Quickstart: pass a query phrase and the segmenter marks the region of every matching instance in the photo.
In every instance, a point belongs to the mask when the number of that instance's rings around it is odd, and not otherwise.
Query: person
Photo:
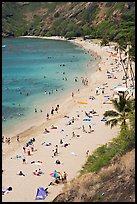
[[[46,146],[50,146],[51,144],[52,143],[48,142],[44,145]]]
[[[33,136],[32,141],[33,142],[35,142],[35,138]]]
[[[19,142],[19,135],[17,135],[17,142]]]
[[[62,181],[63,183],[67,183],[67,177],[68,175],[65,171],[62,177]]]
[[[74,93],[72,91],[72,97],[74,97]]]
[[[24,153],[26,153],[26,149],[24,145],[23,148]]]
[[[86,132],[84,125],[83,126],[82,124],[83,132]]]
[[[32,152],[34,152],[34,145],[33,143],[30,147]]]
[[[5,141],[7,144],[8,142],[8,138],[6,136]]]
[[[64,145],[65,149],[69,144],[70,146],[70,143],[65,143]]]
[[[58,145],[56,145],[55,148],[55,153],[58,154],[59,153],[58,150]]]
[[[48,187],[44,189],[44,190],[46,194],[47,197],[49,193],[48,191]]]
[[[74,123],[74,119],[75,120],[73,116],[71,121],[73,122],[71,123]]]
[[[47,120],[49,120],[49,115],[48,112],[46,118],[47,116]]]
[[[4,141],[4,136],[2,136],[2,143],[6,143]]]
[[[46,127],[44,133],[49,133],[51,131],[47,130],[47,129]]]
[[[39,169],[38,172],[38,174],[44,174],[44,171],[43,173],[41,169]]]
[[[36,170],[32,173],[35,175],[40,176],[39,172]]]
[[[60,160],[57,159],[55,162],[57,164],[61,164]]]
[[[10,144],[11,140],[12,139],[8,138],[7,143]]]
[[[28,156],[31,156],[30,151],[30,149],[28,149]]]
[[[58,114],[58,107],[56,107],[55,110]]]
[[[90,124],[89,126],[89,133],[93,132],[92,131],[92,128]]]
[[[72,138],[75,137],[75,133],[73,131],[72,134]]]
[[[61,183],[60,182],[60,178],[57,177],[57,179],[56,177],[54,183],[57,184]]]
[[[60,140],[60,144],[63,144],[63,140],[61,138]]]
[[[54,152],[52,158],[57,155],[57,154],[56,150],[51,150]]]
[[[23,160],[23,164],[26,164],[26,158],[24,154],[22,160]]]
[[[98,94],[99,90],[98,86],[96,89],[96,94]]]
[[[89,150],[87,150],[86,152],[87,158],[89,154]]]
[[[7,188],[2,188],[2,195],[4,195],[10,192],[11,190],[12,192],[12,187],[11,186]]]
[[[26,176],[25,175],[21,170],[18,175],[22,176]]]
[[[54,113],[54,108],[52,106],[51,115],[55,114]]]

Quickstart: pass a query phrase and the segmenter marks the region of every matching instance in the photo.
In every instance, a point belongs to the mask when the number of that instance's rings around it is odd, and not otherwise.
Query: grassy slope
[[[68,36],[90,35],[95,38],[99,38],[102,37],[102,34],[108,34],[112,39],[116,37],[116,34],[123,32],[124,34],[131,31],[134,26],[135,7],[134,2],[127,2],[129,3],[121,2],[85,2],[29,2],[26,4],[19,2],[4,2],[2,8],[2,26],[3,34],[7,32],[12,32],[15,36],[22,35],[58,35]],[[130,21],[131,23],[127,25],[127,30],[124,31],[127,21]]]
[[[128,152],[123,156],[118,159],[114,163],[107,167],[102,168],[98,173],[88,173],[74,180],[73,181],[70,186],[68,186],[67,190],[64,190],[64,192],[56,197],[53,201],[54,202],[135,202],[135,149],[132,149],[134,150]]]

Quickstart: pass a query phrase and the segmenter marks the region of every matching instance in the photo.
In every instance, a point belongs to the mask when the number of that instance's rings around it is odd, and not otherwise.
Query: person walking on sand
[[[92,131],[92,128],[90,124],[89,126],[89,133],[93,132]]]
[[[30,155],[31,157],[30,150],[30,149],[29,148],[27,152],[29,157]]]
[[[68,175],[65,171],[62,177],[62,181],[63,183],[67,183],[67,177]]]
[[[75,137],[75,134],[73,130],[72,134],[72,138]]]
[[[2,143],[5,143],[4,138],[4,136],[2,136]]]
[[[24,145],[23,148],[24,153],[26,153],[26,149]]]
[[[88,133],[87,132],[85,129],[84,125],[82,125],[83,131],[84,132]]]
[[[7,143],[10,144],[11,143],[11,139],[9,138],[8,137]]]
[[[46,117],[48,121],[49,119],[49,114],[47,112],[47,116]]]
[[[58,114],[58,107],[56,107],[55,110]]]
[[[17,137],[17,142],[19,142],[19,138],[20,139],[18,134]]]
[[[52,106],[51,115],[55,114],[54,113],[54,108]]]
[[[74,93],[72,91],[72,99],[74,97]]]
[[[56,145],[55,148],[55,153],[58,154],[59,153],[58,149],[58,145]]]
[[[23,164],[26,164],[26,159],[25,155],[23,155],[23,159],[21,160],[23,160]]]
[[[86,155],[88,158],[89,154],[89,150],[86,151]]]

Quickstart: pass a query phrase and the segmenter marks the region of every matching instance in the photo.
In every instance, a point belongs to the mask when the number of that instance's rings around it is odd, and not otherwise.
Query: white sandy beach
[[[3,143],[3,152],[2,168],[4,171],[2,177],[2,187],[7,187],[12,186],[12,192],[2,196],[2,202],[35,202],[35,199],[37,188],[41,186],[45,188],[48,186],[49,182],[53,180],[49,174],[55,170],[62,172],[66,171],[68,175],[68,183],[79,174],[80,171],[86,160],[86,151],[89,150],[90,154],[99,146],[109,141],[118,134],[119,127],[115,127],[112,129],[104,124],[101,120],[105,111],[113,108],[110,102],[103,104],[105,100],[104,96],[108,96],[112,97],[113,93],[113,87],[122,84],[122,78],[124,74],[121,65],[119,67],[119,71],[115,71],[113,75],[117,77],[116,79],[112,78],[108,79],[106,73],[116,66],[114,58],[109,51],[113,51],[108,47],[102,47],[87,40],[81,40],[81,38],[76,38],[76,39],[70,41],[92,53],[92,51],[101,57],[101,62],[97,65],[97,71],[88,76],[89,81],[88,86],[84,86],[79,92],[74,92],[74,97],[72,98],[70,92],[70,96],[64,100],[63,104],[60,104],[59,113],[56,113],[52,116],[50,116],[50,120],[38,124],[33,128],[20,135],[20,142],[18,143],[14,137],[10,145]],[[31,156],[27,156],[26,152],[27,165],[22,163],[22,158],[18,159],[10,159],[18,155],[22,156],[24,155],[22,147],[29,139],[34,137],[36,139],[34,146],[37,151],[31,152]],[[88,122],[82,121],[85,117],[85,111],[88,112],[93,109],[98,113],[92,117],[94,133],[86,133],[82,131],[82,125],[84,125],[86,130],[89,131]],[[63,183],[55,186],[49,186],[49,195],[42,201],[37,202],[51,202],[61,191],[64,185]],[[53,152],[52,150],[55,149],[55,145],[59,145],[59,153],[57,157],[52,158]],[[40,176],[33,175],[33,171],[40,168],[45,173]],[[105,87],[104,92],[97,95],[95,93],[96,87]],[[60,139],[62,139],[64,143],[70,143],[69,147],[61,147],[60,143]],[[31,164],[31,161],[38,161],[38,160],[42,161],[42,165]],[[74,123],[70,125],[66,125],[73,116],[75,118]],[[26,176],[21,176],[17,175],[21,169]],[[62,163],[58,165],[54,163],[56,159],[59,159]],[[46,127],[51,133],[44,134],[43,132]],[[50,142],[51,146],[42,145],[43,142]],[[80,136],[72,138],[72,132]],[[57,126],[57,129],[51,129],[51,125]],[[89,99],[91,95],[94,96],[96,100]],[[55,36],[55,37],[49,39],[63,39]],[[78,104],[82,101],[88,104]],[[101,71],[98,70],[98,67],[101,67]],[[64,117],[66,114],[69,118]],[[17,133],[21,133],[19,129]],[[48,39],[47,37],[40,37],[44,38]],[[118,55],[116,58],[119,60]]]

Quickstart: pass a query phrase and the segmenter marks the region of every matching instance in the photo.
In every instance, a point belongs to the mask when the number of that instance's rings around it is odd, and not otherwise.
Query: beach
[[[124,74],[121,65],[119,65],[117,70],[113,72],[114,77],[110,78],[107,77],[107,71],[116,67],[116,57],[119,63],[119,57],[118,55],[114,58],[110,52],[114,52],[114,46],[99,47],[101,46],[89,40],[83,40],[82,38],[78,38],[69,41],[74,43],[93,55],[100,58],[100,60],[96,66],[96,72],[88,76],[88,83],[79,90],[74,92],[74,96],[72,98],[71,94],[60,103],[59,110],[52,115],[50,115],[50,119],[41,122],[37,120],[35,126],[31,127],[31,121],[30,124],[30,129],[22,132],[18,130],[20,141],[16,141],[16,136],[12,139],[11,144],[3,143],[2,148],[2,168],[4,171],[2,177],[2,187],[6,188],[7,187],[12,186],[13,190],[7,194],[2,196],[3,202],[34,202],[38,186],[39,187],[48,187],[49,195],[43,200],[40,202],[51,202],[62,191],[64,184],[53,185],[49,186],[47,185],[54,179],[49,175],[56,170],[62,173],[65,171],[68,175],[68,183],[78,175],[87,158],[86,153],[88,149],[90,155],[99,146],[108,142],[113,138],[116,137],[119,131],[119,127],[115,127],[112,129],[108,126],[105,125],[104,121],[101,121],[104,112],[113,108],[111,101],[106,99],[113,97],[114,90],[113,87],[122,84],[122,78]],[[35,138],[34,150],[29,157],[27,153],[23,153],[23,145],[32,138]],[[96,113],[92,115],[91,120],[84,120],[86,117],[85,112],[87,113],[94,109]],[[40,168],[45,173],[40,176],[35,176],[32,172]],[[59,152],[57,156],[53,156],[53,151],[58,144],[58,150]],[[51,38],[44,37],[48,39],[67,40],[56,36]],[[27,163],[23,165],[22,158],[25,154]],[[24,177],[17,175],[21,170],[25,175]],[[91,124],[93,131],[89,134],[89,124]],[[60,142],[61,138],[63,140],[63,144],[69,144],[65,148]],[[61,160],[61,164],[56,164],[55,161],[57,159]],[[46,127],[49,131],[49,133],[43,133]],[[40,161],[43,163],[30,163],[33,161]],[[19,155],[22,157],[17,159],[15,155]],[[95,92],[98,87],[100,88],[98,93]],[[83,131],[83,124],[86,131]],[[46,146],[47,143],[52,143],[48,146]],[[52,125],[56,127],[52,129]],[[72,124],[69,124],[70,120]]]

